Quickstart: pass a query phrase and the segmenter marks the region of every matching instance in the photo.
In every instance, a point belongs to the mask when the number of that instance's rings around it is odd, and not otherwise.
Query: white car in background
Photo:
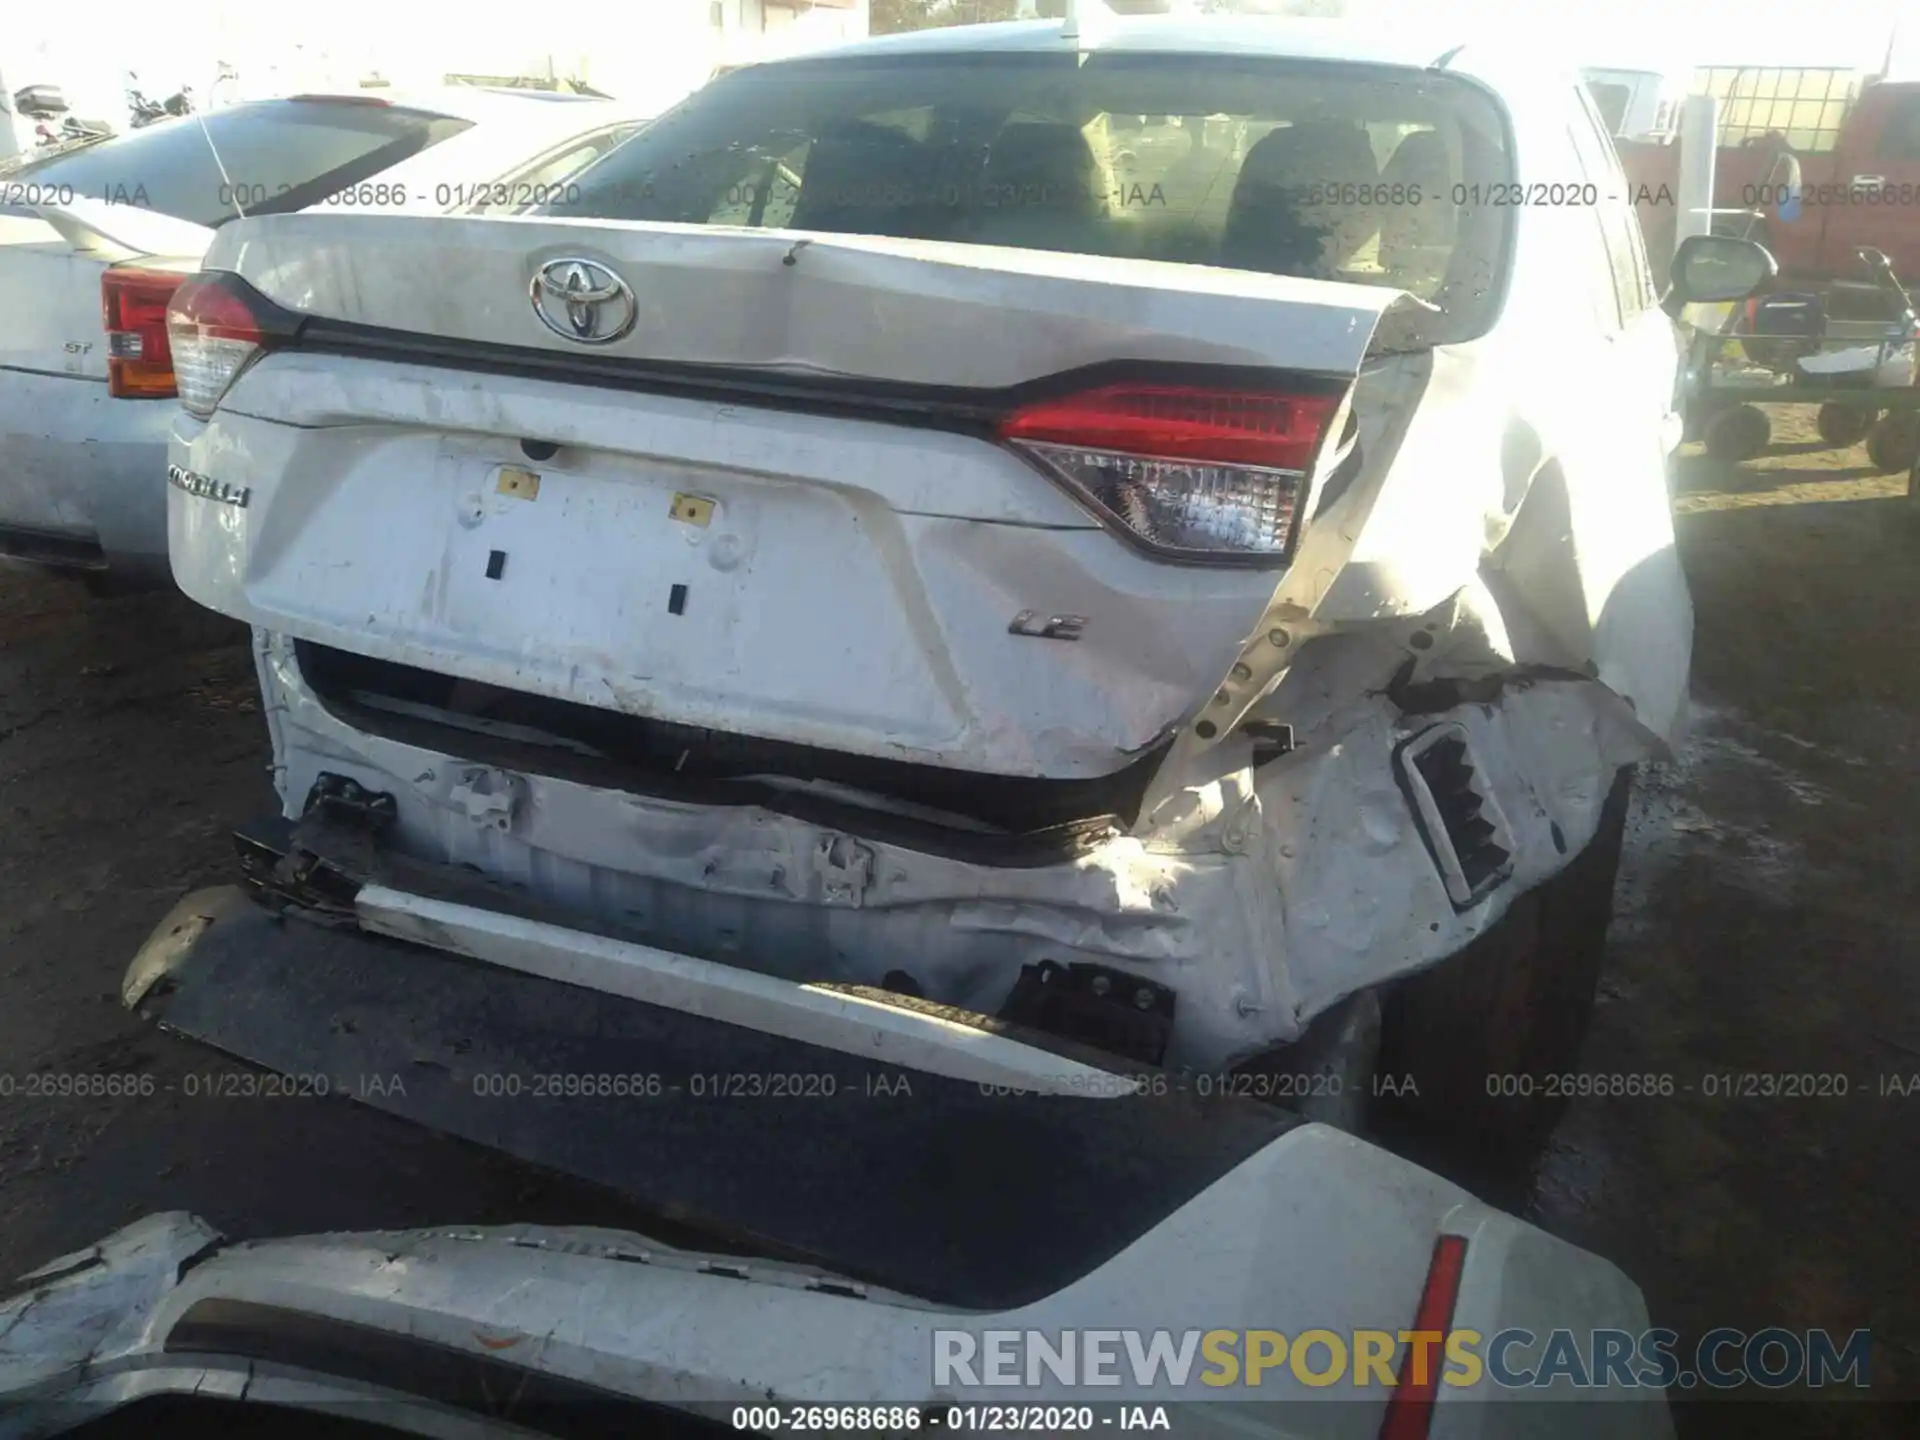
[[[1611,137],[1622,141],[1665,144],[1675,140],[1679,124],[1681,107],[1691,83],[1691,72],[1590,66],[1582,68],[1581,75]]]
[[[238,104],[144,128],[12,167],[0,179],[0,432],[0,557],[66,568],[119,582],[166,582],[165,451],[175,386],[164,321],[168,298],[194,268],[219,227],[237,218],[306,208],[395,214],[507,208],[532,200],[639,127],[645,118],[612,101],[542,104],[528,94],[450,87],[416,95],[308,95]]]
[[[1542,1363],[1571,1337],[1586,1357],[1607,1330],[1639,1337],[1650,1325],[1638,1288],[1613,1265],[1484,1205],[1446,1181],[1326,1126],[1301,1125],[1251,1149],[1209,1184],[1168,1194],[1151,1171],[1157,1154],[1136,1157],[1135,1182],[1157,1193],[1121,1246],[1089,1247],[1075,1234],[1102,1223],[1087,1213],[1130,1204],[1073,1164],[1071,1142],[995,1204],[919,1213],[927,1249],[953,1251],[947,1274],[915,1279],[870,1273],[871,1254],[849,1254],[854,1274],[806,1256],[756,1253],[745,1236],[718,1253],[655,1235],[579,1227],[443,1225],[417,1231],[239,1240],[184,1212],[152,1215],[22,1278],[20,1294],[0,1293],[0,1436],[40,1437],[76,1432],[125,1406],[123,1435],[451,1437],[776,1435],[795,1428],[904,1438],[999,1427],[990,1417],[1029,1415],[1021,1431],[1050,1435],[1152,1430],[1211,1440],[1466,1440],[1673,1440],[1664,1392],[1636,1355],[1631,1386],[1605,1374],[1588,1390]],[[1236,1331],[1338,1348],[1331,1366],[1238,1366]],[[1018,1283],[969,1275],[968,1259],[996,1243],[1030,1258]],[[1037,1336],[1070,1356],[1049,1370],[989,1359],[1006,1341]],[[902,1219],[880,1176],[860,1174],[848,1199],[878,1225]],[[1385,1340],[1391,1369],[1347,1367],[1347,1336]],[[1477,1358],[1503,1333],[1502,1364],[1536,1383],[1502,1391]],[[1413,1362],[1408,1329],[1453,1337]],[[1031,1209],[1086,1221],[1035,1234]],[[293,1423],[299,1410],[335,1419],[319,1433]],[[1224,1336],[1237,1362],[1224,1374],[1213,1346]]]
[[[254,627],[279,790],[301,859],[276,884],[363,930],[839,1049],[897,1045],[923,1070],[974,1078],[1002,1027],[1290,1101],[1359,1100],[1375,1067],[1432,1124],[1506,1149],[1541,1139],[1593,1007],[1633,766],[1672,747],[1686,714],[1692,612],[1667,510],[1680,303],[1747,294],[1772,268],[1760,247],[1703,236],[1675,259],[1676,294],[1656,297],[1616,156],[1576,75],[1526,54],[1304,22],[1221,17],[975,26],[892,38],[725,75],[579,175],[579,195],[507,221],[304,213],[225,226],[168,315],[182,386],[168,469],[172,569],[188,596]],[[1213,118],[1151,173],[1116,177],[1097,140],[1113,115]],[[329,838],[343,810],[365,817],[406,880]],[[307,893],[313,855],[333,857],[336,884]],[[1046,1089],[1063,1066],[1049,1057],[1014,1078]]]

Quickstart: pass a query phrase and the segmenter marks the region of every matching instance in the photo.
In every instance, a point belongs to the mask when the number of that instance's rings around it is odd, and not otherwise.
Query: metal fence
[[[1696,72],[1694,93],[1712,93],[1720,102],[1719,145],[1734,146],[1757,142],[1770,135],[1781,135],[1796,152],[1803,154],[1829,152],[1837,147],[1844,116],[1861,89],[1862,73],[1849,69],[1739,67],[1713,67]]]

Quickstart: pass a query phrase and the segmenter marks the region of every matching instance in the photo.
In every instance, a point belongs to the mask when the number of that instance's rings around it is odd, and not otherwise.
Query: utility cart
[[[1717,325],[1697,329],[1691,342],[1682,407],[1688,439],[1700,439],[1712,457],[1736,463],[1760,455],[1771,441],[1771,424],[1761,404],[1818,404],[1820,438],[1837,449],[1865,441],[1871,464],[1884,473],[1912,471],[1920,457],[1920,385],[1916,385],[1916,340],[1920,327],[1913,301],[1883,252],[1859,250],[1865,282],[1831,284],[1819,290],[1774,291],[1731,309]]]

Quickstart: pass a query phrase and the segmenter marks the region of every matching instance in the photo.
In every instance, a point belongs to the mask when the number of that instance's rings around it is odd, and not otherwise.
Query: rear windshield
[[[1628,86],[1615,83],[1593,81],[1588,83],[1587,88],[1597,108],[1610,135],[1619,136],[1624,133],[1627,112],[1631,98],[1631,92]]]
[[[1497,207],[1470,204],[1508,174],[1503,120],[1484,93],[1454,76],[1323,63],[1260,62],[1232,56],[971,54],[797,61],[747,69],[715,81],[586,172],[544,213],[572,218],[612,218],[872,234],[1188,263],[1400,287],[1442,307],[1432,338],[1458,338],[1484,329],[1499,288],[1506,224]]]
[[[211,227],[241,214],[287,213],[318,202],[343,186],[360,182],[468,128],[470,122],[427,111],[346,101],[279,100],[249,103],[207,111],[203,133],[200,116],[161,122],[24,169],[42,184],[71,188],[76,196],[137,205]]]

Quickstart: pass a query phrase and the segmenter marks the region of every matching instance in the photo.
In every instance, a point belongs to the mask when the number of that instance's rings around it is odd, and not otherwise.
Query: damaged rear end
[[[1165,172],[1192,200],[1189,226],[1151,228],[1096,143],[1105,94],[1207,84],[1210,110],[1270,92],[1273,66],[1098,54],[1074,68],[989,67],[964,107],[878,132],[940,75],[868,73],[866,112],[817,127],[793,158],[791,105],[836,76],[827,62],[772,67],[786,82],[731,76],[586,175],[580,213],[479,220],[320,215],[230,225],[170,317],[183,403],[169,470],[172,563],[188,595],[253,626],[284,818],[299,828],[254,855],[262,890],[379,933],[838,1046],[866,1041],[813,1015],[821,986],[946,1019],[911,1043],[952,1052],[969,1026],[1007,1023],[1137,1065],[1272,1072],[1307,1063],[1323,1035],[1371,1062],[1371,995],[1477,943],[1605,836],[1624,769],[1662,745],[1681,706],[1687,651],[1677,567],[1586,554],[1551,449],[1506,402],[1483,335],[1500,301],[1505,218],[1462,211],[1443,236],[1304,200],[1300,174],[1334,178],[1420,137],[1451,178],[1505,173],[1501,116],[1464,80],[1317,64],[1297,91],[1309,111]],[[1019,120],[1013,92],[1083,73],[1078,125]],[[1622,646],[1603,620],[1621,583],[1683,626]],[[1328,132],[1323,111],[1339,97],[1374,107]]]

